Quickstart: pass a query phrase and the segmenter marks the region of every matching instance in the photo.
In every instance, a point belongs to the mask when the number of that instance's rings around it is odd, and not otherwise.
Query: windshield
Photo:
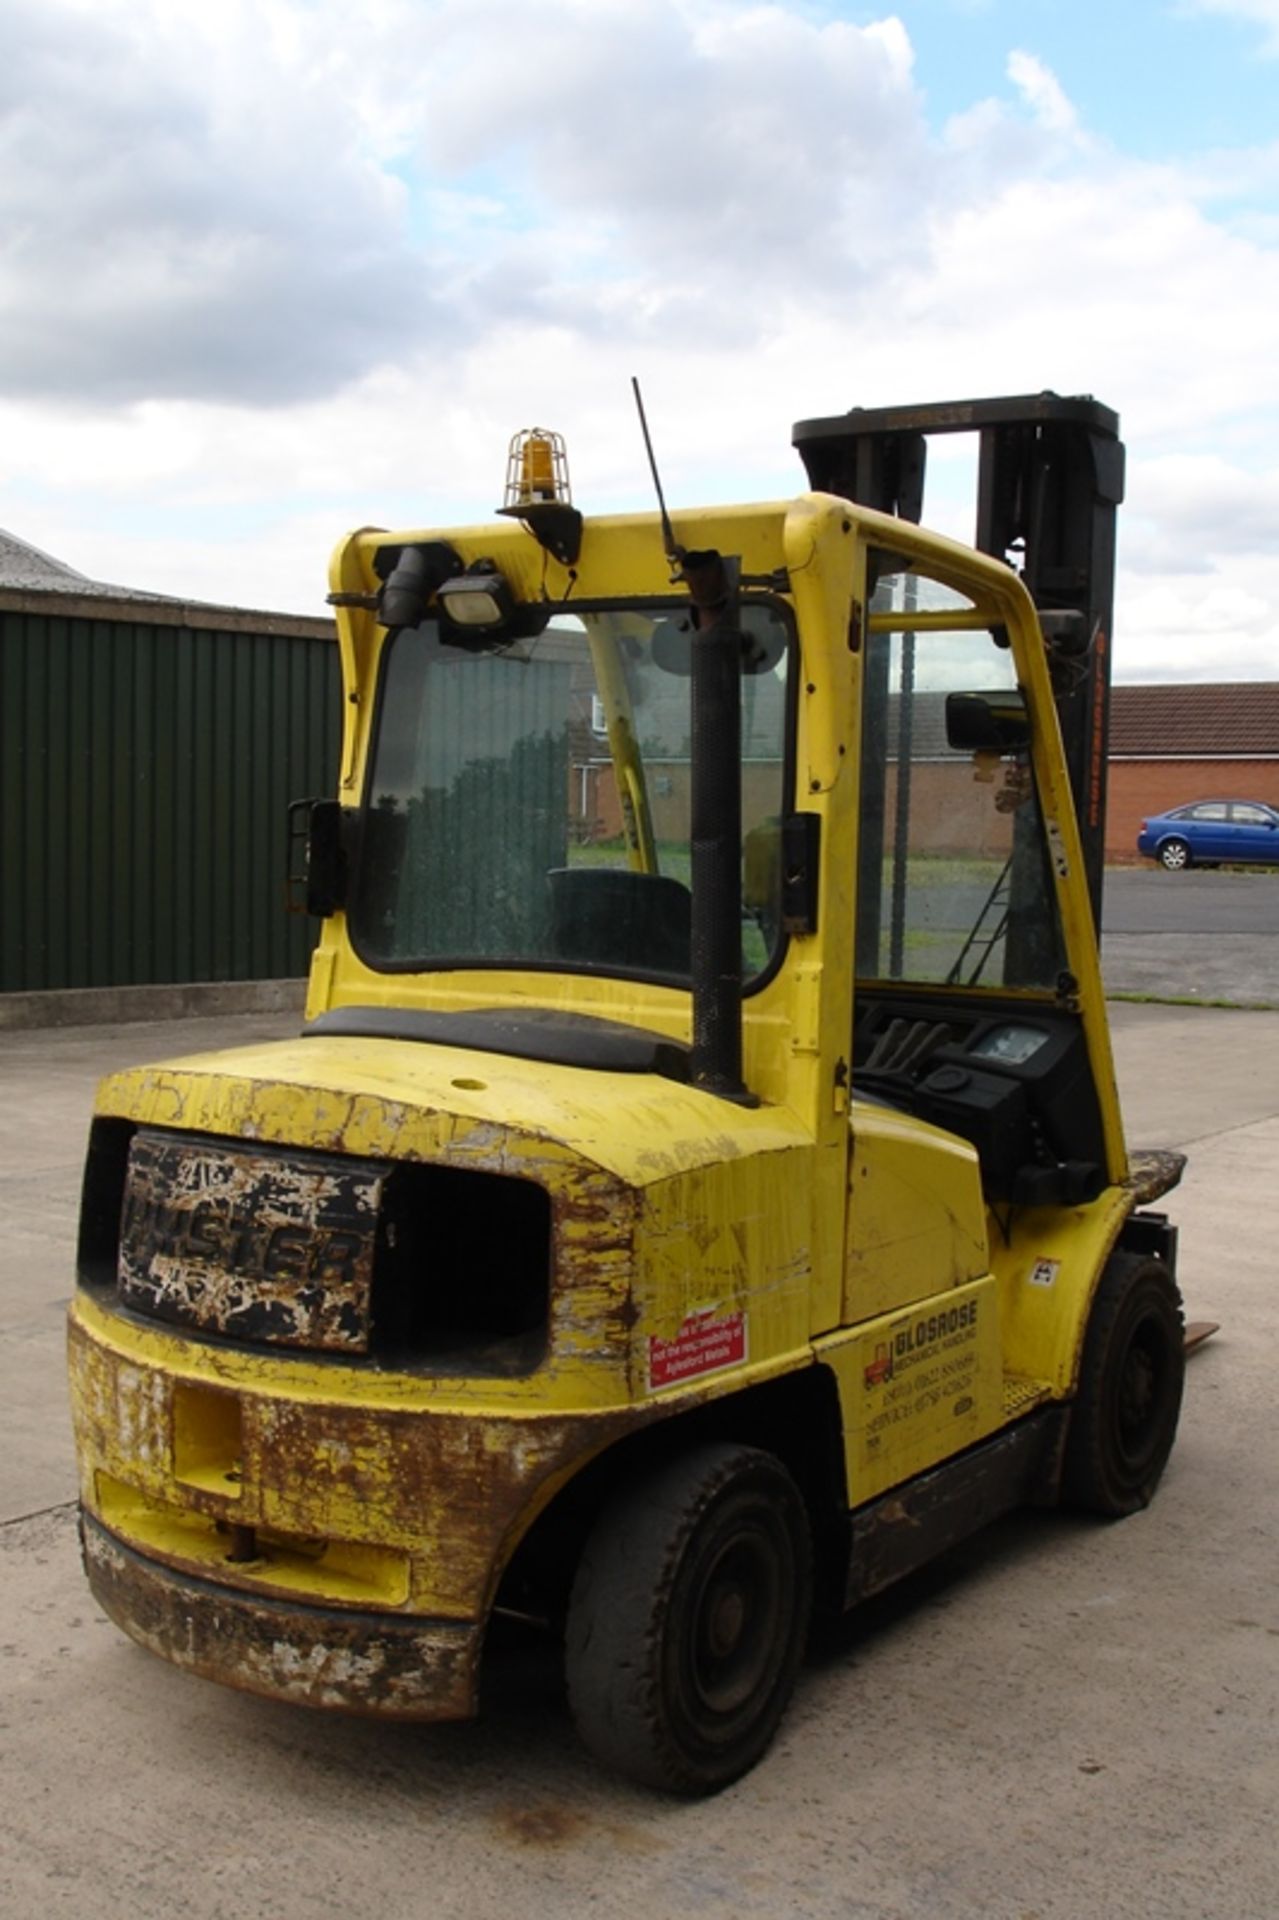
[[[971,600],[918,573],[886,572],[876,588],[866,657],[859,870],[857,970],[861,979],[1053,990],[1066,962],[1028,750],[1000,754],[953,750],[946,741],[947,693],[1009,690],[1016,686],[1014,663],[999,628],[981,623]]]
[[[394,634],[386,644],[350,927],[357,950],[374,967],[415,969],[469,965],[538,966],[634,973],[687,983],[690,939],[690,632],[686,602],[560,609],[537,636],[482,653],[448,642],[434,619]],[[742,966],[747,982],[768,968],[780,936],[778,847],[786,778],[788,623],[779,606],[761,601],[742,604],[741,763],[743,882]]]

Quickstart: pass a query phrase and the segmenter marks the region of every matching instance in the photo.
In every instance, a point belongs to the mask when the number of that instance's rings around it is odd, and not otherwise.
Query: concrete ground
[[[270,1705],[183,1676],[133,1648],[98,1614],[78,1571],[61,1349],[85,1130],[94,1079],[110,1065],[295,1029],[293,1016],[6,1034],[0,1042],[0,1332],[0,1660],[0,1911],[14,1919],[303,1920],[330,1914],[478,1920],[499,1916],[812,1916],[812,1920],[1119,1919],[1270,1920],[1279,1910],[1279,1738],[1274,1250],[1279,1241],[1279,1014],[1146,1005],[1114,1008],[1119,1074],[1134,1142],[1189,1148],[1191,1168],[1175,1203],[1189,1312],[1223,1322],[1222,1334],[1192,1359],[1180,1443],[1149,1512],[1113,1527],[1033,1514],[1003,1524],[866,1611],[813,1653],[775,1751],[755,1773],[710,1803],[656,1800],[601,1776],[575,1744],[548,1661],[516,1650],[499,1666],[485,1718],[466,1726],[394,1730]]]

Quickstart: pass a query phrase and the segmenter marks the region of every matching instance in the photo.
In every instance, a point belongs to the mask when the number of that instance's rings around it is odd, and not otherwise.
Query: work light
[[[458,627],[485,628],[502,626],[508,621],[515,607],[514,597],[504,578],[490,563],[483,568],[454,577],[444,582],[438,592],[438,600],[447,620]]]

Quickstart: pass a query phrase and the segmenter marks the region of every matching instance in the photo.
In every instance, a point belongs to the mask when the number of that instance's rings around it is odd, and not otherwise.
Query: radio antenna
[[[638,377],[632,376],[632,386],[649,463],[660,511],[664,548],[672,564],[678,567],[682,566],[687,552],[676,541],[672,524],[667,510],[646,417]]]

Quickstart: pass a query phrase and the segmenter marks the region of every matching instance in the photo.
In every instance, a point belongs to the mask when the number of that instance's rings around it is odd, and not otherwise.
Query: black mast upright
[[[1124,495],[1124,452],[1117,413],[1091,398],[1044,394],[872,409],[854,408],[844,415],[798,422],[792,436],[813,487],[916,523],[922,518],[927,440],[934,433],[976,432],[980,439],[974,546],[980,551],[1015,562],[1041,615],[1066,614],[1068,620],[1047,620],[1055,695],[1081,836],[1094,921],[1100,927],[1104,856],[1116,510]]]

